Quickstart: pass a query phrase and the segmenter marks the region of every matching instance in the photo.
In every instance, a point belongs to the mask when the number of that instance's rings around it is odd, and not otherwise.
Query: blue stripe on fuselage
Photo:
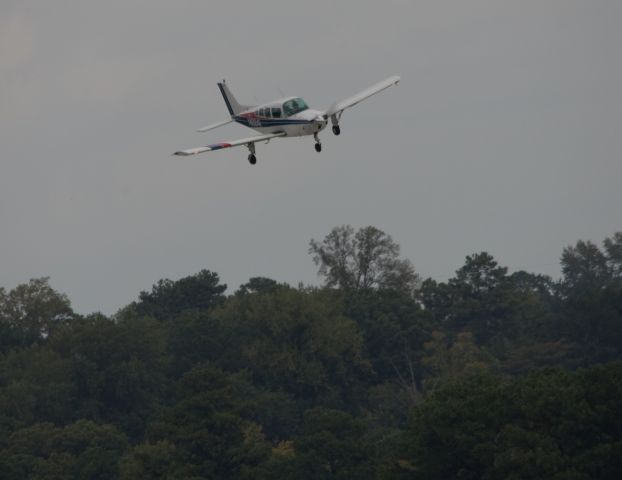
[[[251,125],[248,118],[238,116],[234,118],[236,122],[248,127],[267,127],[289,125],[299,125],[312,123],[313,122],[308,120],[294,119],[289,120],[285,119],[273,119],[257,118],[253,119],[260,123],[253,125]]]

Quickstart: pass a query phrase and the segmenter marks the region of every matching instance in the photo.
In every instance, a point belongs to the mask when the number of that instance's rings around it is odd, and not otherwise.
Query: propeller
[[[317,115],[313,121],[313,123],[317,125],[317,131],[319,131],[323,129],[326,125],[328,121],[325,115]]]

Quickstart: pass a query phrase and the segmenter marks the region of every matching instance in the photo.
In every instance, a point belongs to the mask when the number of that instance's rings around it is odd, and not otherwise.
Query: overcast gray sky
[[[231,290],[258,274],[291,283],[319,283],[307,249],[310,238],[322,239],[332,227],[347,223],[357,227],[373,225],[392,235],[422,276],[445,280],[463,264],[465,255],[486,250],[507,267],[559,276],[558,260],[564,246],[583,238],[599,242],[622,227],[622,2],[557,0],[485,1],[221,1],[108,0],[104,2],[3,0],[0,4],[0,286],[11,288],[34,277],[50,276],[53,288],[68,294],[76,311],[113,313],[161,278],[177,279],[206,268],[218,273]],[[340,138],[324,131],[322,154],[315,153],[311,136],[258,145],[258,165],[249,166],[244,147],[186,158],[170,157],[174,150],[247,136],[249,131],[235,124],[202,135],[194,132],[197,127],[228,118],[216,82],[224,77],[241,102],[269,101],[283,93],[303,96],[311,106],[322,109],[394,73],[402,76],[402,83],[344,113]]]

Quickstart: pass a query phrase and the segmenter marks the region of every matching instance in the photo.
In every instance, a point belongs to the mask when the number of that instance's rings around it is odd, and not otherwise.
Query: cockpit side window
[[[278,108],[272,108],[272,117],[275,118],[281,118],[281,110]]]
[[[283,106],[283,110],[286,117],[290,116],[305,110],[309,108],[302,98],[295,98],[284,102]]]

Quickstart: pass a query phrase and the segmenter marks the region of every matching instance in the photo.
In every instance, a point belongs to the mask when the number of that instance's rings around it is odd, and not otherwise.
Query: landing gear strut
[[[255,154],[255,145],[254,143],[250,143],[248,144],[247,145],[247,149],[248,147],[250,153],[248,156],[248,160],[251,165],[255,165],[257,161]]]
[[[336,136],[340,134],[340,130],[339,121],[343,112],[333,115],[331,115],[332,130],[334,134]]]
[[[318,153],[322,151],[322,147],[321,142],[319,139],[317,132],[314,134],[314,138],[316,142],[315,145],[315,149]]]

